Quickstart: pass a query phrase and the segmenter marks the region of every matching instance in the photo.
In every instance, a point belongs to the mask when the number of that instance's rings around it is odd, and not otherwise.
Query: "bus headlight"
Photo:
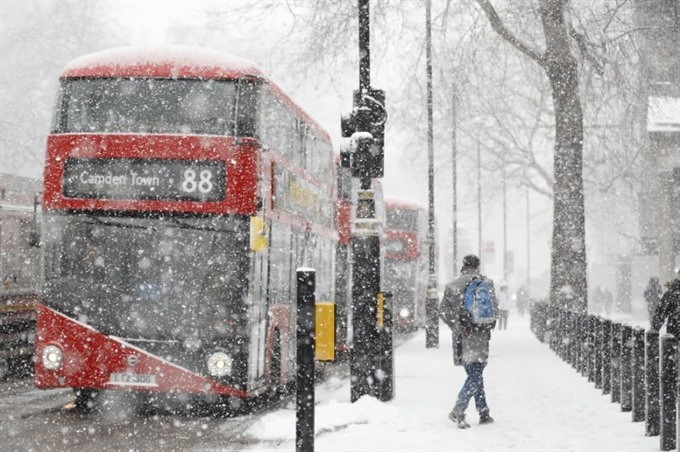
[[[400,310],[399,314],[401,318],[408,318],[410,315],[410,311],[406,308],[404,308]]]
[[[222,351],[218,351],[213,353],[208,357],[207,364],[209,372],[212,376],[219,377],[223,377],[231,374],[233,367],[233,359],[226,353]]]
[[[54,345],[48,345],[43,349],[42,356],[42,363],[45,368],[49,370],[56,370],[60,368],[63,360],[63,354],[62,350],[58,347]]]

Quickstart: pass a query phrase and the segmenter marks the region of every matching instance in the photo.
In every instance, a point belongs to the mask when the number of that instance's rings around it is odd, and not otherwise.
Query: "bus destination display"
[[[199,201],[220,201],[224,199],[226,188],[226,176],[225,163],[220,161],[165,159],[156,159],[150,160],[136,159],[69,158],[65,163],[62,193],[67,198],[80,198],[138,200]]]

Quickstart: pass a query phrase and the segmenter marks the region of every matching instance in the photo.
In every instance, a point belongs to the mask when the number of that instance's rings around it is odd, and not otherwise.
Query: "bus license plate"
[[[128,386],[157,386],[156,379],[156,375],[150,374],[122,373],[112,373],[108,383],[113,385]]]

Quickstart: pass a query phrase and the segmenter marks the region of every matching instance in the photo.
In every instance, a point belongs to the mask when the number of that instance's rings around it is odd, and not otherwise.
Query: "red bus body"
[[[44,185],[44,239],[46,251],[44,303],[38,307],[35,380],[39,388],[71,387],[77,390],[114,389],[250,397],[292,381],[295,367],[293,318],[295,267],[317,267],[318,301],[334,301],[333,260],[338,237],[336,195],[333,159],[329,136],[251,63],[215,52],[181,47],[115,49],[84,57],[70,64],[62,75],[62,99],[47,146]],[[124,112],[89,107],[97,102],[120,102],[116,99],[101,99],[106,91],[155,90],[173,100],[184,89],[189,121],[214,111],[225,116],[216,122],[202,119],[174,131],[168,127],[177,111],[150,112],[151,123],[166,115],[162,133],[135,131],[130,119],[108,119]],[[190,127],[224,127],[224,135],[184,129]],[[220,90],[230,94],[218,105],[204,102]],[[95,130],[69,130],[78,127]]]

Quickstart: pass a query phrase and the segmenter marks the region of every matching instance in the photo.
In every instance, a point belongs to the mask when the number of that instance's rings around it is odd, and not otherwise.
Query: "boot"
[[[463,414],[458,414],[453,411],[452,410],[449,414],[449,418],[456,424],[459,429],[466,429],[470,427],[470,426],[465,420],[465,415]]]
[[[490,415],[489,411],[485,411],[481,413],[480,412],[479,424],[489,424],[494,422],[494,420]]]

